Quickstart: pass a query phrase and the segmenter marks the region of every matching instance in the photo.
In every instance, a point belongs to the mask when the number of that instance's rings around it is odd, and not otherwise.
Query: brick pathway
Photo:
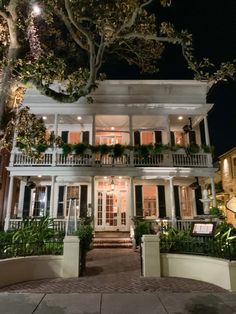
[[[138,293],[143,292],[152,293],[164,291],[169,292],[227,292],[224,289],[204,282],[188,279],[168,277],[156,278],[144,278],[140,276],[140,260],[139,253],[135,252],[131,249],[94,249],[88,253],[87,262],[87,269],[85,277],[65,279],[46,279],[27,282],[16,284],[0,289],[0,292],[35,293],[85,293]]]

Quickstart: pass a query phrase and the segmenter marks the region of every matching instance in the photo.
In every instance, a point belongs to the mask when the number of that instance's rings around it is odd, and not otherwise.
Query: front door
[[[127,231],[129,226],[127,220],[127,189],[116,189],[112,190],[97,190],[96,207],[96,215],[95,226],[97,231]]]

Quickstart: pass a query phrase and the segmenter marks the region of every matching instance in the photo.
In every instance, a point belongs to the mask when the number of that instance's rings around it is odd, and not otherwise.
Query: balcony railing
[[[145,157],[137,152],[126,150],[121,157],[115,157],[113,153],[110,153],[106,155],[102,155],[99,153],[93,153],[88,150],[85,154],[81,155],[72,154],[64,155],[60,149],[53,151],[44,153],[40,159],[36,159],[25,155],[20,152],[15,152],[10,165],[15,167],[22,166],[68,166],[99,167],[212,167],[212,158],[210,153],[202,153],[190,154],[174,152],[152,153]]]

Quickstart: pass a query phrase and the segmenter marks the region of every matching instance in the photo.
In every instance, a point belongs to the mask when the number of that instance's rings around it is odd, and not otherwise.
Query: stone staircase
[[[131,240],[129,232],[95,232],[95,234],[93,240],[93,248],[131,248],[133,247],[132,240]]]

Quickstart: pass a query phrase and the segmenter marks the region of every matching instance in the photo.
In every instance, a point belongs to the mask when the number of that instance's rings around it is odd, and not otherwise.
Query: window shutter
[[[141,141],[140,132],[139,131],[135,131],[134,134],[134,145],[141,145]]]
[[[62,131],[61,136],[62,139],[64,143],[68,143],[68,133],[70,132],[66,131]]]
[[[63,217],[64,215],[64,194],[65,186],[59,186],[58,198],[58,202],[57,215],[59,217]]]
[[[189,144],[196,144],[196,136],[195,131],[189,131],[188,135],[189,137]]]
[[[158,206],[159,214],[159,218],[163,218],[166,217],[166,211],[165,194],[165,186],[163,185],[159,185],[158,187],[157,185],[158,193]]]
[[[31,196],[31,188],[27,186],[25,186],[24,196],[23,209],[23,218],[29,217],[30,202]]]
[[[158,144],[162,144],[162,131],[155,131],[155,143]]]
[[[88,217],[87,216],[87,189],[88,191],[87,185],[81,185],[80,200],[80,218]]]
[[[201,187],[199,185],[199,188],[198,186],[196,190],[195,188],[195,193],[196,207],[197,215],[203,215],[204,213],[203,208],[203,204],[200,200],[202,197]]]
[[[84,131],[82,134],[82,142],[87,145],[89,145],[89,131]]]
[[[50,214],[50,209],[51,195],[51,186],[48,185],[47,188],[47,193],[46,208],[46,216],[49,216]]]
[[[142,185],[136,185],[135,188],[135,193],[136,209],[136,216],[143,216],[143,212],[142,195]]]
[[[171,140],[171,146],[174,146],[175,144],[175,135],[173,131],[170,132]]]
[[[180,207],[179,192],[179,186],[174,186],[174,194],[175,208],[176,216],[177,218],[181,218]]]

